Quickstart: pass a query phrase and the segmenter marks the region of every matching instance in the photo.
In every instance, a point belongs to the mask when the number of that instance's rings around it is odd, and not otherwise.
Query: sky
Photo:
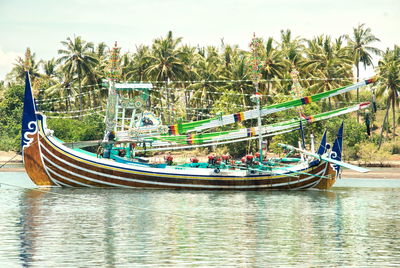
[[[243,49],[247,49],[253,33],[265,39],[271,36],[279,40],[281,29],[290,29],[293,36],[309,38],[323,34],[336,38],[343,34],[351,34],[354,27],[364,22],[381,41],[373,45],[381,49],[392,48],[395,44],[400,45],[400,18],[400,0],[336,0],[332,1],[324,0],[165,0],[50,0],[0,0],[0,81],[11,70],[17,56],[23,56],[27,46],[36,54],[36,59],[48,60],[58,56],[57,50],[62,48],[61,42],[69,37],[80,36],[85,40],[96,43],[104,42],[111,47],[116,40],[123,51],[135,52],[135,46],[142,44],[151,44],[154,39],[164,36],[171,30],[175,37],[182,37],[183,44],[206,46],[211,45],[220,46],[222,38],[225,44],[236,44]],[[360,74],[367,76],[373,73],[372,67]]]

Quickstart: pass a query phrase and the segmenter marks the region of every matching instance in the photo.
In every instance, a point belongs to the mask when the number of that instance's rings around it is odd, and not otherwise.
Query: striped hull
[[[38,166],[42,167],[40,176],[32,176],[36,171],[31,170],[34,165],[25,165],[28,174],[37,185],[45,186],[43,181],[48,181],[48,186],[75,187],[113,187],[136,188],[157,188],[180,189],[215,190],[251,190],[274,189],[302,189],[313,188],[326,189],[332,186],[335,180],[335,173],[329,163],[321,162],[313,167],[281,174],[262,174],[248,175],[243,171],[229,171],[229,175],[221,173],[216,174],[210,169],[197,169],[181,170],[170,168],[159,169],[148,167],[135,167],[102,159],[99,159],[76,152],[64,146],[53,138],[44,135],[45,131],[41,119],[38,123],[39,132],[32,145],[37,147],[40,157],[35,157],[36,161],[35,170]],[[32,161],[29,150],[24,150],[24,158],[28,158]],[[41,182],[37,181],[41,176]]]

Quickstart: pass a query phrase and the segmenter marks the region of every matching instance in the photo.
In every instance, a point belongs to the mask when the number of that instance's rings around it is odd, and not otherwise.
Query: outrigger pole
[[[230,140],[235,140],[232,142],[236,142],[238,138],[253,137],[252,139],[258,139],[259,132],[257,132],[255,128],[242,128],[237,130],[231,131],[213,132],[187,136],[188,135],[162,136],[157,136],[149,137],[143,136],[143,139],[150,139],[153,145],[153,146],[158,147],[162,145],[154,145],[158,142],[163,142],[168,143],[168,145],[163,145],[172,150],[176,147],[169,147],[173,144],[180,145],[184,145],[188,144],[189,146],[184,148],[192,148],[193,145],[204,144],[203,146],[209,146],[214,142],[220,142]],[[300,129],[299,128],[300,121],[311,123],[325,120],[369,107],[370,103],[367,102],[352,106],[305,117],[298,119],[293,119],[278,123],[262,126],[263,139],[267,133],[270,136],[282,134],[282,131],[291,129],[291,131]],[[95,140],[89,141],[64,143],[65,146],[72,148],[82,148],[101,144],[102,140]],[[132,142],[130,141],[120,141],[123,143]],[[119,141],[114,142],[118,143]]]
[[[357,166],[347,163],[330,158],[323,155],[315,154],[317,153],[312,153],[308,151],[289,145],[278,143],[278,145],[286,149],[295,150],[307,155],[311,156],[317,159],[326,161],[327,162],[332,163],[332,164],[344,167],[360,172],[365,173],[370,171],[370,170]]]
[[[248,111],[225,115],[213,118],[190,122],[169,126],[170,130],[172,128],[179,130],[174,132],[174,135],[184,134],[192,132],[197,132],[212,128],[220,127],[237,122],[240,122],[251,119],[256,119],[260,112],[256,110],[258,109],[248,110]],[[296,107],[319,101],[328,98],[343,94],[369,84],[375,82],[375,78],[369,78],[371,79],[364,80],[351,85],[346,86],[328,91],[284,102],[261,107],[261,116],[283,111]]]

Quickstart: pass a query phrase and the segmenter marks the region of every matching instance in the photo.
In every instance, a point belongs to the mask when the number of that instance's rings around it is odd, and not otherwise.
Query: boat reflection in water
[[[390,189],[351,188],[321,191],[288,192],[284,191],[240,192],[222,191],[218,192],[198,191],[99,189],[81,189],[52,189],[47,192],[26,191],[22,194],[20,204],[21,220],[18,225],[20,243],[20,259],[24,267],[61,267],[86,265],[90,266],[105,265],[112,267],[131,265],[143,265],[158,266],[162,264],[173,266],[187,265],[202,266],[243,265],[262,266],[267,263],[273,265],[294,265],[317,266],[322,265],[343,266],[356,265],[363,266],[399,263],[400,257],[399,235],[400,219],[396,207],[400,200],[400,194]]]

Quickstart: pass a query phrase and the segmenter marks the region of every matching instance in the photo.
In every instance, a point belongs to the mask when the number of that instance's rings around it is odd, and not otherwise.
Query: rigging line
[[[83,117],[88,116],[95,114],[100,114],[98,113],[103,111],[98,111],[96,112],[90,113],[78,115],[70,116],[53,116],[49,115],[51,116],[46,115],[47,118],[53,118],[66,119],[70,119]]]
[[[14,156],[1,165],[0,168],[2,168],[16,157],[17,157],[17,156],[22,154],[21,152],[17,152]],[[35,144],[39,142],[37,141],[33,142],[30,144],[30,146]]]
[[[145,149],[139,150],[135,150],[135,152],[157,151],[176,150],[203,147],[220,145],[250,140],[257,139],[260,137],[255,136],[257,137],[250,137],[239,139],[231,140],[220,142],[211,143],[195,145],[185,146],[173,147],[157,148],[149,149],[143,150]],[[296,130],[298,130],[298,128],[293,128],[295,129],[292,129],[275,133],[273,133],[262,135],[262,137],[265,137],[278,135],[290,132]]]
[[[95,107],[86,109],[78,110],[62,111],[49,111],[39,110],[40,112],[47,113],[63,113],[61,114],[75,113],[88,111],[95,110],[102,108],[104,107],[102,106],[99,106]],[[105,111],[105,108],[104,109]]]
[[[17,156],[20,154],[19,152],[17,153],[11,158],[5,162],[0,166],[0,168],[2,168],[11,161]]]
[[[225,83],[246,82],[252,83],[256,80],[242,80],[238,79],[240,80],[184,80],[162,81],[150,81],[152,80],[144,81],[128,81],[125,83],[145,83],[162,84],[183,83],[187,84],[188,83]],[[302,78],[298,80],[302,81],[353,81],[353,77],[341,77],[337,78]],[[274,79],[261,79],[256,82],[262,83],[266,82],[285,81],[293,81],[293,79],[285,78],[278,78]]]
[[[80,94],[74,94],[74,96],[85,95],[98,91],[104,90],[108,89],[104,87],[99,87],[90,91],[84,92]],[[58,98],[51,98],[54,99],[60,99]],[[70,88],[64,88],[67,89],[72,89]]]
[[[189,103],[190,102],[194,100],[198,100],[203,103],[222,103],[226,103],[234,105],[236,107],[250,108],[254,108],[254,105],[250,106],[252,105],[233,104],[228,100],[224,100],[218,99],[214,101],[209,99],[202,98],[196,97],[190,97]],[[158,100],[161,102],[167,100],[165,99],[164,99],[152,96],[154,97],[152,98]],[[214,109],[212,108],[198,108],[201,109]],[[283,97],[285,96],[274,95],[277,97]]]
[[[102,87],[91,91],[82,93],[80,94],[76,94],[72,96],[65,97],[53,98],[40,99],[40,100],[35,99],[35,102],[39,104],[44,102],[58,100],[63,100],[70,99],[70,100],[77,97],[81,96],[85,96],[92,93],[103,90],[105,90],[108,88],[104,88]]]
[[[102,84],[96,84],[86,85],[82,85],[81,88],[93,87],[97,87],[99,88],[95,90],[97,90],[102,89],[104,85],[105,84],[100,83]],[[79,89],[79,86],[71,86],[65,87],[61,86],[58,88],[67,89]]]
[[[221,95],[228,95],[249,96],[253,96],[254,94],[241,93],[223,92],[210,91],[206,90],[208,91],[202,91],[210,94]],[[194,92],[199,92],[196,90],[180,88],[170,88],[158,87],[154,87],[151,89],[148,90],[165,89],[174,90],[183,91],[191,93]],[[266,94],[262,96],[274,97],[277,95],[266,95]],[[228,91],[234,91],[234,89],[228,89]],[[134,90],[137,91],[141,91],[139,90]],[[283,94],[282,96],[284,96]]]

